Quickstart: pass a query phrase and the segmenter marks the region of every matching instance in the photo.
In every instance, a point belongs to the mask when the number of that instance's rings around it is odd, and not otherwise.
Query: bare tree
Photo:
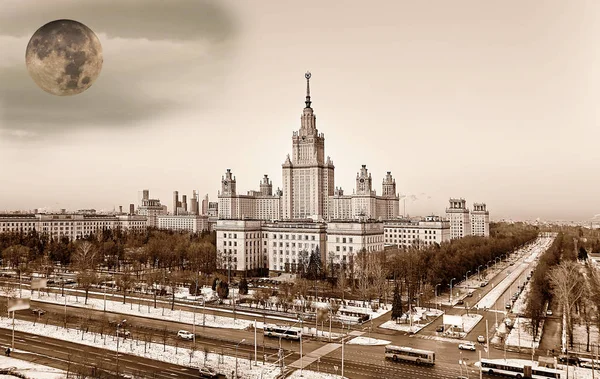
[[[573,344],[573,312],[574,308],[584,293],[586,288],[583,276],[580,270],[580,265],[573,261],[563,261],[549,271],[549,279],[552,293],[557,299],[566,317],[567,325],[567,334],[569,339],[569,343],[572,348]]]
[[[163,344],[163,351],[166,352],[166,344],[169,334],[167,327],[165,326],[162,331],[161,337]]]
[[[87,304],[88,296],[90,288],[98,282],[98,275],[96,271],[96,267],[99,261],[99,255],[97,249],[88,241],[85,240],[78,243],[77,249],[73,258],[73,267],[77,273],[77,278],[78,286],[85,290],[85,304]]]
[[[123,293],[123,304],[127,303],[126,302],[126,293],[133,287],[135,280],[135,279],[131,272],[129,268],[125,268],[125,269],[122,274],[117,277],[117,285],[121,290]]]
[[[203,352],[203,356],[204,360],[203,364],[204,366],[206,365],[206,361],[209,353],[209,349],[208,346],[204,345],[203,346],[202,350]]]

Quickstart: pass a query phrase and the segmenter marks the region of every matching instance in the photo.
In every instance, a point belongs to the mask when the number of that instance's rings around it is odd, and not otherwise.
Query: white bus
[[[553,369],[554,368],[539,367],[535,362],[532,366],[531,361],[516,359],[507,359],[509,360],[500,359],[490,360],[486,359],[482,359],[480,363],[482,371],[490,375],[503,375],[518,378],[525,378],[542,379],[553,378],[557,379],[566,378],[566,374],[563,370]]]
[[[264,335],[270,337],[281,337],[286,339],[299,340],[303,331],[299,328],[273,325],[265,325],[263,331]]]
[[[408,361],[412,361],[418,364],[424,363],[433,365],[435,362],[435,353],[432,351],[416,349],[415,348],[398,346],[390,345],[385,346],[385,358],[393,359],[394,361],[403,360]]]

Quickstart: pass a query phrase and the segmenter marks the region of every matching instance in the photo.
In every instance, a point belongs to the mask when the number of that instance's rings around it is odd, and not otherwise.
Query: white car
[[[194,336],[193,334],[189,332],[184,330],[180,330],[177,334],[178,337],[183,339],[186,340],[193,340]]]
[[[458,345],[458,348],[462,350],[466,350],[475,351],[476,349],[474,343],[470,342],[465,342],[467,343],[462,343]]]
[[[485,343],[486,341],[485,337],[481,335],[477,337],[477,341],[480,343]]]
[[[553,314],[552,310],[548,309],[546,313],[547,316],[552,316]]]

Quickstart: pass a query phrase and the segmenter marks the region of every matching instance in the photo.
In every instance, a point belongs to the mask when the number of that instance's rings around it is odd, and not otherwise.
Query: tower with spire
[[[305,106],[302,113],[300,129],[292,135],[292,154],[285,161],[282,166],[283,174],[283,204],[282,215],[284,219],[304,219],[309,218],[326,219],[328,211],[328,198],[334,193],[334,165],[329,157],[325,158],[325,139],[324,134],[318,132],[316,125],[316,116],[312,107],[310,88],[311,73],[305,73],[306,82],[306,91]]]

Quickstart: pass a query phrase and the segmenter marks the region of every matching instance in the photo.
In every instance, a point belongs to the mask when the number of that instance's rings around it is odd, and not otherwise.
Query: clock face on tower
[[[228,186],[228,182],[226,181],[222,184],[226,187]]]
[[[365,179],[364,181],[364,178],[362,178],[358,181],[361,183],[364,183]]]

